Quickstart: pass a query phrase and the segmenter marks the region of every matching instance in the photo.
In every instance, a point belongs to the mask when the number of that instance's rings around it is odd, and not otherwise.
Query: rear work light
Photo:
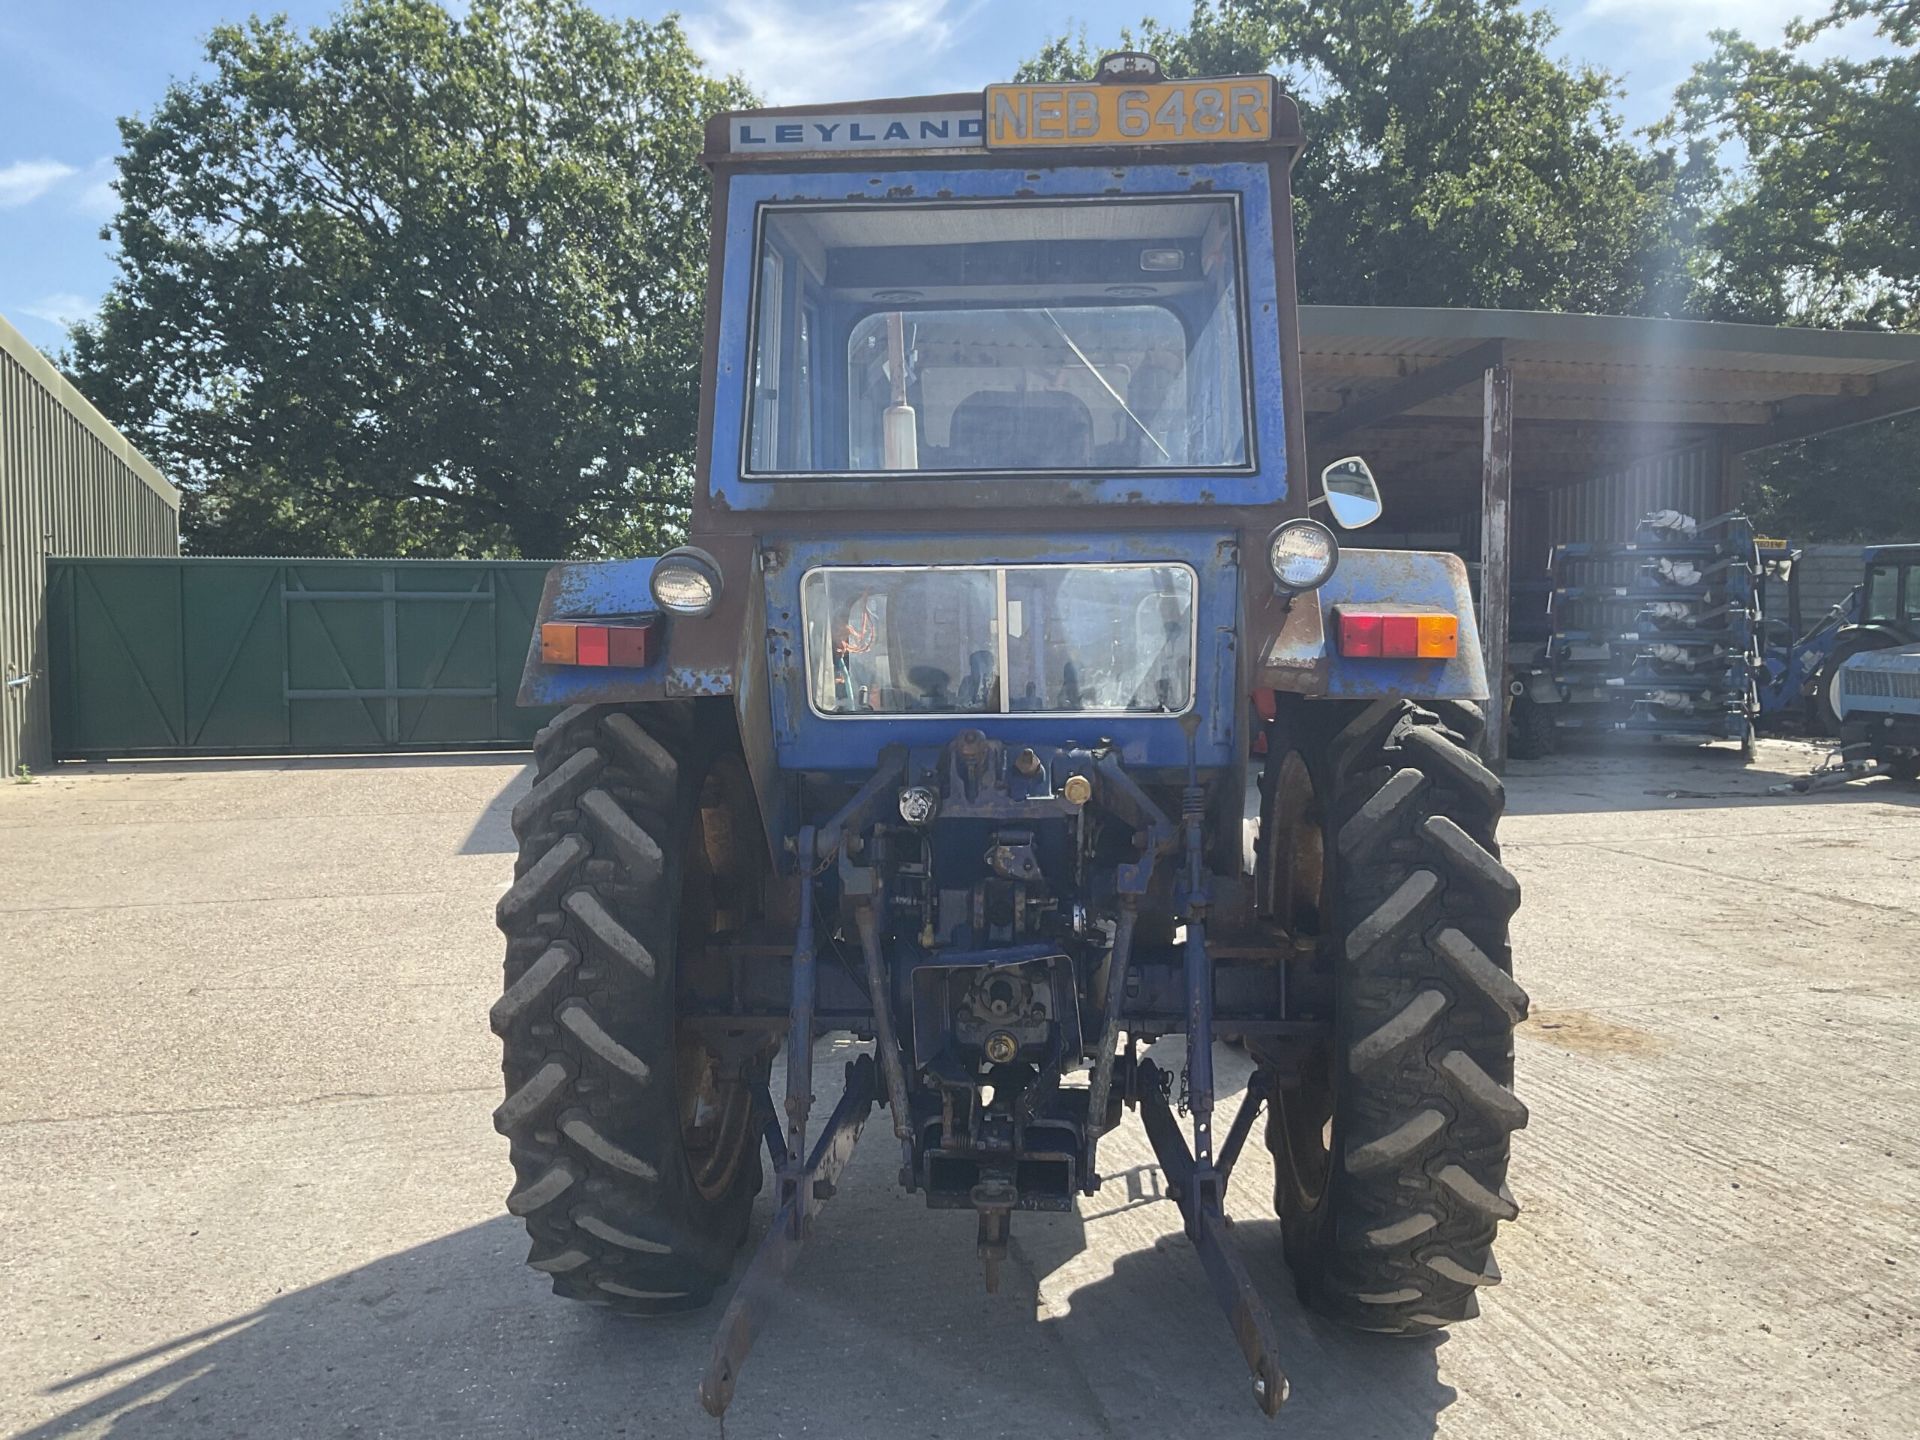
[[[1336,608],[1338,650],[1343,656],[1358,658],[1454,658],[1458,653],[1458,616],[1448,613],[1353,609],[1341,605]]]
[[[637,620],[553,621],[541,625],[541,660],[545,664],[627,668],[641,668],[651,663],[655,655],[657,620],[651,617]]]

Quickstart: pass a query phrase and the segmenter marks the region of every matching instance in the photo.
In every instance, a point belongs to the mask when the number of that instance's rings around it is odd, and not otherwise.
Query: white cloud
[[[77,173],[74,167],[57,160],[20,160],[0,169],[0,208],[22,206],[38,199],[59,183]]]
[[[112,218],[119,210],[120,198],[111,183],[117,178],[117,169],[111,157],[102,157],[87,168],[81,188],[73,200],[72,209],[90,218],[105,220]]]
[[[1824,8],[1807,0],[1587,0],[1565,17],[1564,49],[1575,59],[1594,62],[1624,78],[1628,89],[1627,114],[1636,125],[1658,118],[1669,106],[1674,88],[1712,51],[1711,32],[1718,29],[1738,30],[1749,41],[1765,46],[1782,44],[1788,22]],[[1802,53],[1816,61],[1837,56],[1862,59],[1888,51],[1888,43],[1875,35],[1870,22],[1859,21],[1825,31]]]
[[[1614,19],[1641,30],[1660,30],[1676,41],[1695,42],[1703,52],[1706,36],[1714,29],[1740,29],[1752,39],[1770,39],[1781,33],[1789,20],[1811,8],[1804,0],[1588,0],[1579,17],[1588,24]]]
[[[739,74],[772,104],[820,102],[916,93],[915,79],[932,68],[928,64],[953,46],[960,30],[980,8],[979,3],[957,3],[953,0],[859,0],[848,6],[797,5],[790,0],[717,0],[707,15],[685,14],[682,21],[695,48],[716,72]]]
[[[76,322],[93,316],[97,308],[97,303],[73,292],[52,292],[23,307],[22,312],[64,332]]]
[[[103,178],[89,183],[76,199],[74,208],[85,215],[103,220],[110,219],[119,211],[119,195],[112,187],[111,180]]]
[[[1624,49],[1676,47],[1678,54],[1659,55],[1664,60],[1689,62],[1708,54],[1710,33],[1715,30],[1737,30],[1746,38],[1762,45],[1780,44],[1790,21],[1812,15],[1824,8],[1807,0],[1587,0],[1574,16],[1570,27],[1595,40],[1624,41]],[[1826,32],[1811,50],[1816,57],[1826,54],[1864,55],[1886,48],[1873,36],[1871,23],[1854,23]]]

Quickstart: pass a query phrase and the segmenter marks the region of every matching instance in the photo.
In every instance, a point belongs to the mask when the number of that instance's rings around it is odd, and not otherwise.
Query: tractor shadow
[[[997,1298],[984,1296],[974,1265],[970,1215],[964,1231],[887,1192],[885,1175],[861,1177],[869,1202],[827,1212],[745,1368],[724,1429],[700,1409],[695,1394],[726,1296],[699,1313],[641,1322],[551,1297],[543,1280],[520,1266],[526,1243],[519,1224],[503,1217],[433,1240],[39,1389],[29,1402],[52,1417],[15,1433],[15,1440],[108,1436],[120,1440],[201,1440],[205,1437],[646,1437],[651,1440],[807,1433],[874,1440],[909,1435],[1097,1437],[1108,1433],[1033,1334],[1032,1296],[1013,1273]]]
[[[479,814],[456,852],[462,855],[498,854],[515,855],[518,851],[518,842],[511,829],[511,814],[514,805],[532,784],[533,767],[530,754],[518,769],[505,772],[503,783]],[[498,757],[509,764],[515,757]]]
[[[984,1294],[969,1213],[933,1213],[889,1184],[897,1155],[883,1126],[864,1139],[848,1184],[829,1208],[746,1366],[724,1432],[694,1399],[722,1304],[692,1315],[640,1322],[557,1300],[520,1263],[525,1243],[519,1224],[504,1217],[457,1231],[41,1388],[31,1401],[51,1417],[17,1433],[17,1440],[107,1436],[122,1440],[183,1440],[217,1436],[700,1437],[814,1433],[854,1440],[964,1434],[969,1440],[1110,1437],[1140,1424],[1155,1433],[1269,1437],[1277,1432],[1254,1410],[1240,1357],[1190,1250],[1177,1238],[1113,1259],[1106,1277],[1061,1294],[1054,1271],[1086,1253],[1086,1225],[1077,1215],[1019,1216],[999,1295]],[[1436,1382],[1434,1342],[1378,1343],[1331,1332],[1302,1315],[1264,1257],[1277,1254],[1278,1236],[1256,1221],[1235,1228],[1271,1303],[1295,1389],[1282,1418],[1290,1434],[1410,1440],[1428,1435],[1453,1392]],[[1134,1212],[1168,1211],[1143,1171]],[[754,1235],[768,1219],[763,1195]]]
[[[1457,1393],[1438,1378],[1438,1353],[1445,1335],[1406,1340],[1349,1333],[1309,1315],[1299,1303],[1282,1262],[1279,1221],[1242,1221],[1231,1227],[1235,1244],[1269,1310],[1292,1391],[1276,1422],[1257,1411],[1245,1362],[1170,1201],[1161,1217],[1172,1229],[1147,1245],[1112,1256],[1110,1274],[1055,1298],[1050,1281],[1041,1281],[1043,1307],[1065,1311],[1042,1319],[1042,1330],[1056,1332],[1056,1343],[1077,1356],[1110,1433],[1167,1433],[1169,1427],[1210,1437],[1275,1437],[1277,1423],[1289,1436],[1337,1437],[1341,1440],[1426,1440]],[[1071,1272],[1074,1258],[1054,1253],[1052,1237],[1022,1240],[1021,1252],[1037,1270],[1056,1262]]]
[[[972,1211],[933,1211],[895,1185],[900,1154],[883,1111],[876,1111],[744,1368],[724,1430],[697,1405],[696,1391],[730,1287],[702,1312],[640,1321],[551,1297],[545,1279],[524,1268],[525,1231],[505,1216],[452,1232],[229,1315],[18,1397],[47,1417],[15,1439],[203,1440],[206,1436],[644,1437],[648,1440],[811,1433],[843,1440],[895,1440],[904,1436],[1077,1440],[1131,1432],[1272,1438],[1278,1432],[1255,1409],[1244,1364],[1133,1117],[1107,1140],[1109,1181],[1071,1213],[1017,1215],[999,1294],[985,1293]],[[1294,1301],[1275,1220],[1243,1219],[1232,1232],[1273,1317],[1294,1393],[1280,1418],[1290,1436],[1425,1440],[1455,1393],[1437,1379],[1438,1339],[1400,1342],[1347,1334],[1308,1316]],[[843,1062],[866,1047],[831,1036],[816,1051],[816,1116],[823,1119],[838,1098]],[[1234,1190],[1243,1215],[1271,1176],[1250,1152]],[[1222,1096],[1244,1084],[1244,1061],[1222,1052]],[[748,1242],[755,1245],[771,1220],[771,1186],[757,1200]]]
[[[1015,1217],[1015,1252],[1035,1278],[1041,1331],[1071,1359],[1109,1433],[1182,1433],[1270,1440],[1277,1434],[1345,1440],[1428,1440],[1457,1393],[1439,1379],[1439,1353],[1446,1335],[1401,1339],[1350,1332],[1311,1315],[1298,1300],[1271,1205],[1273,1174],[1258,1124],[1237,1164],[1228,1196],[1232,1243],[1269,1312],[1291,1393],[1276,1422],[1261,1415],[1254,1402],[1249,1372],[1153,1156],[1137,1113],[1130,1112],[1120,1127],[1100,1142],[1104,1183],[1096,1195],[1081,1198],[1075,1226],[1035,1227]],[[1243,1052],[1223,1046],[1214,1053],[1222,1131],[1241,1107],[1251,1068]],[[1169,1036],[1146,1052],[1164,1066],[1179,1067],[1183,1043]]]

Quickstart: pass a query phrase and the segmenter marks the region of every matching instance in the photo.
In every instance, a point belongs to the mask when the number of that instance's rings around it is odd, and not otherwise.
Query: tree
[[[1771,448],[1749,458],[1748,508],[1763,532],[1803,542],[1881,542],[1920,537],[1920,415],[1905,415],[1873,425],[1862,426]]]
[[[1717,319],[1907,330],[1920,329],[1920,79],[1920,0],[1836,0],[1825,17],[1789,26],[1781,44],[1761,47],[1732,32],[1716,32],[1714,53],[1681,88],[1665,133],[1685,136],[1697,152],[1737,154],[1738,164],[1710,166],[1703,192],[1702,306]],[[1751,497],[1758,521],[1774,533],[1806,540],[1883,540],[1920,534],[1920,417],[1908,416],[1770,450],[1754,457]],[[1870,19],[1887,51],[1868,60],[1816,59],[1810,50],[1827,31]]]
[[[1475,306],[1666,314],[1689,303],[1684,230],[1674,203],[1679,167],[1672,155],[1643,150],[1627,139],[1614,103],[1618,85],[1600,69],[1563,66],[1546,53],[1556,28],[1547,13],[1507,0],[1197,0],[1188,25],[1176,29],[1148,20],[1104,48],[1141,48],[1158,54],[1171,75],[1273,71],[1301,105],[1309,142],[1295,174],[1301,297],[1311,303]],[[1055,38],[1021,68],[1022,79],[1087,77],[1097,53],[1082,34]]]
[[[1715,32],[1715,52],[1679,90],[1671,128],[1717,150],[1737,145],[1745,162],[1718,175],[1705,241],[1710,308],[1721,318],[1901,329],[1920,328],[1920,109],[1920,0],[1837,0],[1824,18],[1789,26],[1783,45],[1761,47],[1730,31]],[[1835,26],[1870,18],[1890,51],[1867,60],[1812,59],[1808,48]]]
[[[577,0],[473,0],[458,19],[430,0],[352,0],[332,23],[301,36],[282,17],[215,29],[208,43],[209,77],[173,85],[151,117],[123,120],[119,214],[106,233],[119,242],[119,273],[96,323],[78,328],[70,360],[78,385],[187,491],[186,537],[199,551],[557,555],[629,552],[654,542],[686,494],[693,450],[709,210],[699,155],[706,115],[751,100],[739,82],[706,76],[675,20],[612,22]]]

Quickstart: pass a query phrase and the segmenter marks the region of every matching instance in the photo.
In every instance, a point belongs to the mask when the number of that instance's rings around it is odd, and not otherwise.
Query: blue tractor
[[[1908,781],[1920,779],[1920,644],[1857,652],[1840,666],[1836,688],[1843,757],[1862,759],[1878,772]]]
[[[548,576],[521,702],[566,707],[538,737],[534,783],[512,812],[521,855],[497,916],[507,937],[506,988],[491,1017],[504,1046],[507,1098],[494,1115],[518,1177],[507,1202],[558,1294],[644,1315],[704,1306],[731,1277],[769,1174],[775,1214],[731,1296],[699,1394],[720,1415],[758,1325],[875,1105],[887,1107],[900,1184],[936,1209],[970,1212],[991,1289],[1015,1212],[1066,1211],[1101,1186],[1100,1140],[1136,1108],[1269,1414],[1287,1394],[1272,1324],[1228,1236],[1222,1194],[1263,1109],[1287,1262],[1309,1304],[1358,1329],[1416,1335],[1475,1315],[1498,1223],[1516,1214],[1506,1182],[1510,1135],[1528,1116],[1512,1089],[1512,1031],[1528,1001],[1510,975],[1509,920],[1520,898],[1494,838],[1504,791],[1475,753],[1487,688],[1463,563],[1453,555],[1343,548],[1334,533],[1375,519],[1382,500],[1364,460],[1335,458],[1312,491],[1303,433],[1289,172],[1302,144],[1295,107],[1269,76],[1167,81],[1149,56],[1116,54],[1091,82],[718,116],[706,132],[715,191],[696,481],[687,543],[657,558],[560,565]],[[815,1115],[815,1039],[837,1031],[867,1042],[826,1117]],[[1215,1042],[1240,1041],[1255,1069],[1236,1114],[1216,1116]]]
[[[1832,712],[1832,731],[1841,739],[1842,774],[1882,773],[1909,781],[1920,778],[1920,544],[1868,546],[1863,555],[1865,569],[1857,623],[1844,628],[1822,679],[1819,701]]]
[[[1847,662],[1857,655],[1895,647],[1920,645],[1920,544],[1886,544],[1863,549],[1863,578],[1856,596],[1849,597],[1846,622],[1839,627],[1811,682],[1814,716],[1828,735],[1841,736],[1843,727],[1842,678]]]

